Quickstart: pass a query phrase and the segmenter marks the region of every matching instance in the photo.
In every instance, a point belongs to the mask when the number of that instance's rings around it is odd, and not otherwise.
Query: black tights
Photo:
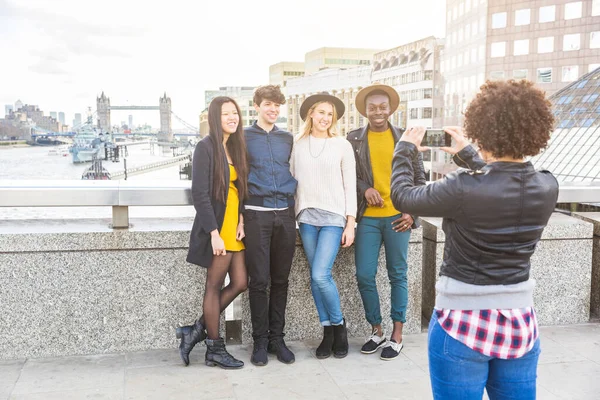
[[[214,340],[220,338],[219,331],[220,314],[236,297],[247,289],[248,278],[245,263],[244,251],[237,252],[228,252],[223,256],[213,256],[213,260],[211,266],[207,269],[207,274],[203,306],[203,314],[200,319],[201,322],[206,328],[209,339]],[[229,274],[230,281],[228,285],[223,288],[224,281],[226,274]]]

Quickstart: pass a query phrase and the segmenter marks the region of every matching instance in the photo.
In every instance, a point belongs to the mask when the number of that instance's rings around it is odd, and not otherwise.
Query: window
[[[538,53],[548,53],[553,52],[554,44],[554,37],[541,37],[543,38],[538,38]]]
[[[429,88],[425,88],[427,89],[424,89],[424,93],[423,97],[426,99],[432,99],[433,89]]]
[[[528,38],[523,40],[515,40],[514,43],[513,55],[517,56],[520,55],[524,55],[529,54],[529,42]]]
[[[472,27],[472,35],[475,36],[477,35],[478,31],[478,22],[476,21],[474,22],[473,23],[471,29]]]
[[[589,64],[588,68],[588,72],[591,72],[597,69],[598,68],[600,68],[600,63],[596,63],[594,64]]]
[[[596,31],[598,32],[591,32],[590,35],[590,48],[594,49],[595,48],[600,48],[600,31]]]
[[[472,48],[471,51],[471,63],[472,63],[476,62],[477,58],[477,50],[476,48]]]
[[[457,58],[457,66],[458,68],[462,67],[463,63],[463,55],[461,54],[459,54]]]
[[[527,69],[519,69],[517,70],[513,70],[513,78],[517,80],[523,79],[527,79]]]
[[[493,71],[491,72],[490,73],[490,77],[488,77],[492,80],[500,80],[504,79],[504,71]]]
[[[448,11],[447,16],[447,22],[449,23],[451,21],[452,13],[451,11]]]
[[[565,12],[564,19],[567,20],[581,18],[582,16],[582,2],[580,1],[578,2],[566,3],[565,6]]]
[[[597,94],[592,94],[588,95],[584,95],[582,98],[582,102],[587,102],[592,103],[596,101],[598,99],[599,95]]]
[[[463,28],[461,27],[458,32],[458,41],[459,43],[463,41]]]
[[[418,109],[416,108],[411,108],[410,111],[410,118],[413,119],[418,119]]]
[[[600,14],[600,0],[593,0],[592,5],[592,11],[591,15],[594,16],[599,16]]]
[[[562,82],[572,82],[578,79],[578,66],[565,66],[563,67],[562,68]]]
[[[580,49],[580,34],[568,34],[563,36],[563,51],[567,51],[578,50]]]
[[[461,2],[459,5],[459,17],[463,15],[464,13],[464,3]]]
[[[551,83],[552,81],[552,68],[538,68],[537,71],[537,82],[540,83]]]
[[[479,48],[479,60],[481,61],[485,59],[485,46],[483,45],[482,44]]]
[[[506,42],[496,42],[491,44],[491,57],[493,58],[504,57],[505,55]]]
[[[465,27],[464,34],[466,39],[470,38],[471,32],[471,28],[470,24],[466,24]]]
[[[517,10],[515,13],[515,26],[519,26],[528,25],[530,24],[530,9],[520,9],[522,10]]]
[[[422,109],[422,118],[432,118],[432,109],[431,107],[427,107]]]
[[[454,6],[452,12],[453,16],[453,20],[456,20],[457,16],[457,6]]]
[[[471,7],[471,0],[466,0],[465,5],[465,13],[468,13],[470,11]]]
[[[506,12],[502,12],[500,13],[496,13],[492,14],[492,29],[505,28],[507,23],[507,14]]]
[[[550,6],[540,7],[539,12],[539,23],[551,22],[555,20],[555,11],[556,7],[557,6],[554,5]]]

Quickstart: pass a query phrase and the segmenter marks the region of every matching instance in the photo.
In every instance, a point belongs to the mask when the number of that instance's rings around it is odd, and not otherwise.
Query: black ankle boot
[[[200,323],[200,319],[193,325],[180,327],[176,329],[176,337],[181,340],[179,347],[180,351],[180,355],[185,365],[188,366],[189,364],[189,355],[192,350],[196,344],[202,341],[207,337],[206,332],[204,326]]]
[[[324,326],[323,340],[316,350],[316,357],[319,359],[324,359],[330,357],[333,346],[334,340],[334,330],[333,326]]]
[[[334,337],[333,344],[333,349],[334,357],[339,358],[344,358],[348,353],[348,342],[347,335],[346,322],[344,318],[342,325],[333,325],[333,333]]]
[[[207,348],[205,359],[205,365],[213,367],[218,366],[224,369],[238,369],[243,367],[244,365],[243,361],[236,359],[226,351],[224,340],[221,338],[215,340],[207,339],[205,341]]]
[[[291,364],[295,362],[295,356],[293,352],[288,348],[283,338],[275,338],[270,340],[267,348],[268,352],[272,354],[276,354],[278,360],[283,363],[287,364]]]

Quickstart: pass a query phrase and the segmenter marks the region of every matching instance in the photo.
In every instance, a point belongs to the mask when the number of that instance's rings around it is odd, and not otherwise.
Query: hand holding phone
[[[446,132],[442,129],[432,129],[427,129],[423,138],[421,142],[421,146],[428,147],[451,147],[452,143],[452,136]]]

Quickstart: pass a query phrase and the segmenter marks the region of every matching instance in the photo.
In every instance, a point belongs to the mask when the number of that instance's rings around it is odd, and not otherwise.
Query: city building
[[[325,69],[332,68],[347,68],[359,66],[370,66],[374,54],[381,50],[373,49],[349,48],[324,47],[305,53],[305,74],[310,75]]]
[[[278,85],[284,90],[287,84],[287,80],[305,75],[305,71],[304,62],[280,62],[269,67],[269,84]]]
[[[15,111],[19,111],[23,106],[23,102],[21,100],[17,100],[15,103],[14,109]]]
[[[346,109],[345,113],[338,123],[340,133],[345,135],[349,131],[365,123],[365,119],[359,114],[354,105],[354,101],[359,90],[363,87],[370,85],[371,81],[371,69],[368,65],[344,69],[336,68],[328,68],[310,75],[289,80],[287,84],[287,129],[294,134],[300,133],[303,123],[299,115],[300,105],[310,95],[325,91],[340,98],[344,102]]]
[[[444,125],[462,125],[462,115],[467,105],[483,82],[488,79],[527,79],[535,82],[550,95],[600,65],[600,0],[589,0],[575,1],[569,0],[523,1],[487,0],[447,0],[446,15],[446,40],[443,52],[442,71],[445,78],[445,106]]]
[[[554,113],[556,120],[556,128],[552,135],[547,149],[531,160],[536,168],[549,170],[561,182],[588,182],[600,180],[600,67],[555,93],[549,98],[552,103]]]
[[[67,124],[65,122],[65,113],[63,112],[59,112],[58,115],[58,121],[63,125]]]
[[[54,111],[49,112],[49,114],[50,117],[56,119],[54,120],[58,120],[58,113]]]
[[[128,115],[128,127],[129,129],[133,129],[133,115]]]
[[[227,96],[235,99],[240,107],[242,115],[241,116],[241,123],[245,126],[251,125],[254,121],[257,115],[253,105],[253,98],[255,87],[250,87],[244,86],[242,87],[221,87],[217,90],[213,90],[205,91],[205,106],[208,107],[213,98],[220,96]]]
[[[74,116],[73,124],[73,128],[75,128],[79,127],[82,123],[82,117],[81,113],[75,113]]]
[[[11,112],[14,111],[14,106],[11,104],[7,104],[9,105],[5,105],[5,118],[10,115]]]
[[[208,115],[208,108],[205,108],[201,113],[199,119],[199,132],[201,137],[205,137],[209,134]]]

